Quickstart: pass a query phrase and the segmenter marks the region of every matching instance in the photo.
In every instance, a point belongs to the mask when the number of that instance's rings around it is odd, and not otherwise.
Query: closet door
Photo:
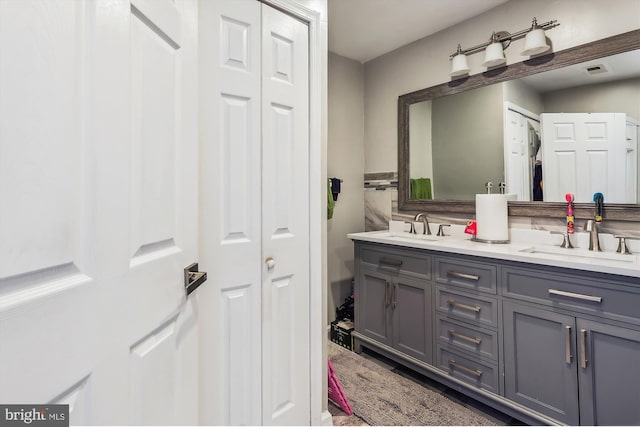
[[[183,268],[197,259],[197,193],[197,170],[196,3],[189,0],[97,0],[93,1],[23,0],[0,2],[0,343],[0,402],[22,404],[70,404],[70,424],[90,425],[197,424],[198,317],[194,299],[185,295]]]
[[[262,231],[262,254],[264,261],[262,293],[263,297],[263,425],[309,424],[310,419],[309,308],[309,126],[308,27],[303,23],[266,5],[262,5]]]
[[[199,294],[201,307],[201,424],[244,424],[308,424],[310,419],[309,316],[309,187],[308,38],[306,24],[255,0],[217,0],[199,2],[201,105],[200,221],[203,238],[201,242],[201,268],[209,272],[210,286]]]
[[[210,284],[198,295],[201,312],[201,425],[261,425],[261,356],[262,352],[261,323],[261,293],[263,264],[261,254],[261,173],[260,78],[261,66],[260,47],[260,2],[253,0],[207,0],[199,2],[200,111],[200,192],[201,268],[208,272]]]

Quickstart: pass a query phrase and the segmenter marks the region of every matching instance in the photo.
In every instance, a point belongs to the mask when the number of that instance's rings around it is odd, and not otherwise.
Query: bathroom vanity
[[[497,409],[531,424],[614,425],[640,425],[640,258],[635,254],[597,254],[578,249],[574,252],[547,245],[480,243],[461,238],[412,235],[408,233],[369,232],[350,234],[355,246],[355,330],[353,334],[357,351],[367,347]]]

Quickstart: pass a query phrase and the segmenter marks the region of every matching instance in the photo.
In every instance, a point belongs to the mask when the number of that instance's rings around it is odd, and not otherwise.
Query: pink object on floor
[[[330,360],[328,360],[328,397],[340,407],[343,411],[349,415],[352,415],[353,413],[349,403],[345,395],[338,379],[336,375],[332,364]]]

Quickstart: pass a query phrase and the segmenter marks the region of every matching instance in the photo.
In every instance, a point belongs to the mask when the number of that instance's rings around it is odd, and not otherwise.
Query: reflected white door
[[[182,268],[197,259],[197,135],[196,4],[189,0],[81,1],[0,1],[0,273],[0,403],[69,403],[72,424],[197,424],[198,320],[194,297],[185,298]]]
[[[262,322],[263,338],[263,425],[293,425],[308,424],[310,419],[309,286],[309,124],[308,26],[268,6],[262,4],[262,259],[274,259],[273,268],[264,265],[262,291],[263,299]]]
[[[507,108],[506,110],[505,125],[505,174],[508,194],[517,194],[517,201],[530,201],[532,196],[531,173],[529,169],[529,148],[527,142],[527,119],[520,114]]]
[[[625,129],[625,146],[626,150],[625,161],[625,178],[626,182],[625,189],[625,203],[636,204],[640,198],[640,189],[638,175],[640,161],[640,157],[638,154],[638,129],[640,128],[640,124],[635,120],[628,117],[627,118]]]
[[[592,202],[594,192],[603,192],[605,203],[625,203],[627,154],[625,134],[625,115],[620,113],[543,113],[541,117],[542,135],[544,200],[550,201],[564,202],[566,193],[573,193],[577,202]]]

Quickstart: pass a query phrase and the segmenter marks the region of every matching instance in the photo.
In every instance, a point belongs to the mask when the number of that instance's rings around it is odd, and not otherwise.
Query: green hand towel
[[[328,219],[332,219],[335,204],[332,193],[331,188],[331,180],[328,180],[327,194],[328,200],[327,198]]]
[[[432,193],[431,182],[430,178],[418,178],[416,179],[410,179],[410,199],[421,200],[432,200]]]

